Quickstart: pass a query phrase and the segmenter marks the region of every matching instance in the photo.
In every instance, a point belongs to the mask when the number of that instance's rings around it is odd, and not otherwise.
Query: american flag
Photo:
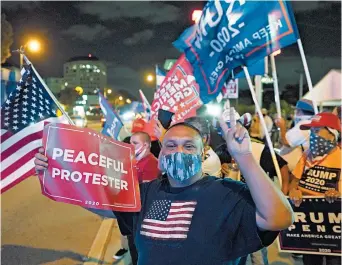
[[[31,65],[23,68],[21,72],[22,77],[15,88],[1,107],[1,193],[7,190],[30,176],[34,175],[34,156],[42,145],[42,139],[44,123],[49,122],[65,122],[65,116],[57,117],[57,106],[51,97],[45,89],[42,79]]]
[[[193,201],[178,201],[172,202],[169,200],[155,200],[152,204],[144,219],[143,220],[140,233],[145,236],[157,239],[173,239],[182,240],[186,239],[191,223],[192,219],[196,206],[197,202]]]

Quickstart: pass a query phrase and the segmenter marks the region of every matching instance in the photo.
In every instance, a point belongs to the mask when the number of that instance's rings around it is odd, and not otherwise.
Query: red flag
[[[173,66],[166,76],[163,82],[155,93],[155,97],[152,103],[152,118],[156,118],[159,108],[175,113],[174,118],[174,123],[180,122],[189,117],[195,116],[197,110],[202,104],[199,95],[199,87],[193,75],[193,69],[190,63],[185,58],[184,53],[181,56]]]

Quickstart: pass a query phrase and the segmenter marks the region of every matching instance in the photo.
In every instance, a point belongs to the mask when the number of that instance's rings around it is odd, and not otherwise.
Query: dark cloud
[[[98,16],[102,21],[109,20],[115,20],[129,18],[139,18],[147,21],[153,24],[157,24],[176,21],[179,18],[181,9],[172,5],[166,3],[158,2],[147,2],[143,1],[137,2],[133,1],[111,2],[88,2],[79,4],[78,7],[81,13],[85,14]]]
[[[96,40],[105,38],[111,35],[113,31],[111,31],[104,26],[100,24],[94,24],[93,26],[89,26],[84,24],[79,24],[77,25],[73,25],[68,29],[62,32],[65,35],[70,36],[75,39],[83,40],[84,41],[91,42]]]
[[[154,36],[154,31],[149,29],[147,29],[142,31],[134,33],[131,37],[124,39],[123,43],[128,46],[137,45],[135,44],[141,43],[145,43],[149,40]]]
[[[40,2],[38,1],[1,1],[1,7],[7,10],[8,11],[16,11],[20,9],[28,10],[32,10],[35,9],[40,6]]]

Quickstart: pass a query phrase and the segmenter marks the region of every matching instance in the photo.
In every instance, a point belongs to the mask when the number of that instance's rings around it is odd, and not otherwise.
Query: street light
[[[32,52],[36,52],[35,53],[40,51],[41,45],[39,41],[35,40],[30,40],[26,45],[28,49]]]
[[[39,52],[41,48],[41,46],[40,42],[34,39],[30,40],[26,43],[27,44],[21,46],[19,50],[15,50],[20,53],[20,69],[22,68],[23,64],[25,50],[27,47],[29,51],[35,53]]]
[[[120,101],[124,99],[123,98],[122,96],[119,96],[119,99]]]
[[[148,82],[152,82],[154,80],[154,76],[152,74],[148,74],[146,77],[146,79]]]
[[[107,91],[108,94],[111,94],[112,92],[111,88],[110,90],[109,88]]]
[[[132,101],[128,98],[127,100],[126,98],[126,103],[130,104],[131,102]]]

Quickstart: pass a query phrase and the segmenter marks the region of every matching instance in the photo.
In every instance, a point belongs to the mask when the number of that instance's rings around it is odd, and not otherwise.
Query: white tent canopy
[[[303,98],[316,101],[317,105],[328,106],[333,106],[340,105],[342,97],[341,96],[341,70],[332,69],[314,86],[313,91],[306,93]]]

